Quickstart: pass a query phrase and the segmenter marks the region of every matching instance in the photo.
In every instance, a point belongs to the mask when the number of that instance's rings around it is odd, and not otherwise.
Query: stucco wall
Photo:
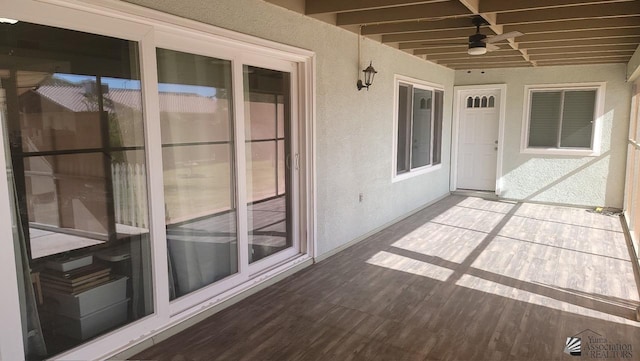
[[[362,62],[372,60],[375,68],[379,71],[370,90],[357,92],[355,85],[357,78],[357,35],[336,27],[268,3],[256,0],[229,0],[219,1],[127,0],[130,2],[172,14],[278,42],[315,51],[317,59],[316,85],[317,207],[317,236],[320,255],[341,246],[382,225],[448,193],[449,173],[452,90],[454,71],[425,61],[371,41],[364,41],[362,45]],[[441,170],[396,183],[391,183],[393,122],[394,74],[400,74],[440,84],[445,87],[445,102],[443,140],[443,165]],[[364,201],[359,204],[358,193],[364,193]]]
[[[626,141],[628,129],[631,89],[631,85],[625,82],[626,64],[566,66],[485,70],[484,75],[479,71],[456,71],[455,85],[467,85],[500,83],[507,84],[503,174],[503,197],[507,198],[578,205],[622,207],[626,156]],[[601,156],[595,157],[520,154],[521,133],[523,124],[523,109],[526,100],[524,85],[542,84],[579,83],[581,82],[606,82],[604,116],[602,117]]]
[[[639,76],[640,78],[640,46],[637,47],[632,57],[628,63],[627,66],[627,78],[631,81],[636,80]]]

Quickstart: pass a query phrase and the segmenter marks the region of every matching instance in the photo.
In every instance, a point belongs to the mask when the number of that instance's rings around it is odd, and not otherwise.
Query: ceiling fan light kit
[[[467,53],[470,55],[481,55],[485,54],[489,51],[497,50],[500,48],[492,44],[493,43],[524,35],[523,33],[515,31],[510,32],[489,37],[487,35],[480,33],[480,26],[488,24],[485,19],[480,16],[475,16],[472,20],[473,25],[476,27],[476,33],[468,37],[468,49]]]
[[[485,39],[486,39],[486,35],[479,33],[479,28],[476,34],[469,36],[469,40],[468,55],[484,55],[487,51]]]
[[[487,53],[486,44],[482,43],[480,44],[470,44],[467,53],[470,55],[482,55]]]

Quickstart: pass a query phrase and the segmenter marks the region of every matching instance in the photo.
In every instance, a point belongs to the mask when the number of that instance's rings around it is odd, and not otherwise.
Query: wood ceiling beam
[[[502,57],[486,58],[484,56],[477,56],[472,59],[470,55],[466,58],[439,59],[432,59],[427,56],[426,60],[435,61],[439,63],[455,64],[466,63],[473,63],[484,64],[494,62],[502,62],[500,63],[512,62],[519,63],[528,61],[524,60],[520,54],[519,55]],[[478,61],[477,58],[482,57],[484,61]]]
[[[572,31],[564,32],[546,33],[528,34],[517,38],[519,43],[525,43],[545,41],[553,41],[562,40],[569,43],[573,40],[582,39],[618,38],[619,37],[635,37],[640,36],[640,27],[636,28],[601,29],[592,30]]]
[[[465,64],[442,64],[442,65],[450,68],[456,70],[462,70],[466,71],[477,70],[482,70],[498,68],[530,67],[534,66],[529,63],[524,63],[520,64],[516,63],[496,63],[498,64],[476,65],[476,66]]]
[[[579,19],[635,16],[640,14],[640,5],[638,0],[633,1],[619,2],[600,4],[592,4],[574,7],[565,7],[559,8],[500,13],[497,19],[498,23],[503,25],[512,24],[538,22],[561,21],[572,19]]]
[[[567,20],[550,22],[507,25],[504,26],[504,32],[519,31],[526,34],[583,30],[615,28],[640,27],[640,15],[617,18],[593,19]]]
[[[481,56],[477,56],[471,59],[458,59],[446,61],[438,61],[438,63],[453,64],[482,64],[503,63],[503,64],[510,63],[527,63],[529,62],[521,58],[508,58],[498,59],[494,58],[490,59],[488,58],[484,58]]]
[[[470,15],[469,10],[457,1],[450,1],[446,2],[442,2],[386,8],[342,13],[337,14],[337,26],[354,25],[361,25],[403,21],[417,20],[430,18],[455,17]]]
[[[480,3],[480,12],[505,12],[552,8],[578,6],[589,4],[598,4],[627,1],[633,1],[631,0],[507,0],[482,0]]]
[[[413,50],[413,54],[416,55],[441,54],[451,54],[462,53],[467,54],[467,45],[458,45],[460,46],[448,47],[439,47],[421,48],[417,48]],[[507,49],[502,49],[491,52],[491,54],[505,52],[510,52],[514,49],[509,48]]]
[[[481,15],[485,19],[489,25],[489,27],[494,33],[499,35],[504,33],[503,25],[499,25],[497,22],[497,12],[485,12],[481,11],[480,6],[481,0],[459,0],[462,4],[468,8],[473,14]],[[519,50],[517,46],[511,38],[508,43],[511,48],[515,50]],[[530,61],[526,53],[520,50],[523,60]]]
[[[413,32],[430,31],[450,29],[467,29],[472,33],[474,29],[470,18],[463,17],[461,18],[450,18],[434,20],[428,20],[393,23],[370,25],[366,25],[362,27],[362,35],[375,35]]]
[[[453,69],[481,69],[496,68],[519,67],[529,67],[533,66],[530,62],[522,61],[520,62],[497,62],[482,64],[484,63],[437,63]]]
[[[306,15],[312,15],[328,13],[333,13],[355,11],[359,11],[375,9],[380,9],[399,6],[416,5],[424,4],[447,1],[448,0],[305,0],[305,11]]]
[[[521,64],[515,64],[509,63],[511,64],[499,64],[495,66],[490,66],[492,65],[480,67],[472,67],[465,65],[458,66],[454,66],[443,64],[441,64],[455,70],[463,71],[480,70],[481,70],[497,68],[503,68],[526,67],[530,67],[533,65],[525,63]]]
[[[469,36],[475,33],[475,30],[463,29],[456,30],[445,30],[422,32],[382,35],[382,43],[403,42],[436,40],[457,39],[464,39],[468,41]]]
[[[445,47],[440,47],[418,48],[414,49],[413,52],[414,55],[443,54],[459,53],[462,52],[466,53],[467,49],[467,45],[455,45],[457,46]]]
[[[465,39],[450,39],[446,41],[435,40],[429,41],[401,42],[397,45],[400,50],[409,50],[423,48],[448,48],[463,46],[467,47],[468,41]]]
[[[424,49],[416,49],[412,51],[413,56],[414,55],[420,56],[429,55],[445,55],[462,53],[466,53],[466,46],[463,47],[465,48],[455,48],[455,50],[449,50],[452,48],[446,48]]]
[[[506,58],[517,58],[522,59],[521,55],[518,51],[510,50],[509,52],[505,52],[499,53],[493,52],[489,53],[479,56],[475,56],[469,55],[465,52],[456,53],[450,54],[426,54],[426,60],[435,60],[442,61],[446,60],[463,59],[477,59],[480,57],[487,59]]]
[[[621,45],[605,45],[587,46],[573,47],[575,46],[568,47],[566,46],[554,48],[549,48],[529,49],[528,51],[529,55],[556,54],[568,53],[577,51],[584,52],[616,51],[634,51],[639,46],[635,44],[623,44]]]
[[[458,68],[460,62],[474,62],[462,65],[466,67],[480,65],[484,68],[545,65],[550,64],[593,63],[597,61],[603,63],[622,62],[630,56],[640,43],[640,0],[304,0],[306,15],[335,16],[335,23],[349,30],[357,29],[359,24],[363,35],[416,55],[452,68]],[[476,58],[467,54],[467,37],[476,31],[471,21],[472,16],[481,16],[489,23],[480,30],[489,36],[515,31],[521,32],[526,35],[498,43],[501,49]]]
[[[610,52],[579,52],[559,54],[548,54],[530,55],[531,59],[537,61],[548,60],[565,59],[588,58],[597,58],[620,57],[626,56],[630,57],[633,55],[633,51],[625,51],[619,52],[612,51]]]
[[[636,47],[640,41],[640,36],[631,36],[627,37],[608,38],[588,39],[575,39],[570,41],[562,40],[556,40],[533,42],[520,42],[518,43],[521,48],[529,49],[544,48],[571,47],[602,45],[615,45],[636,44]]]
[[[403,50],[409,50],[422,49],[427,51],[432,50],[440,52],[449,52],[454,51],[457,49],[463,49],[467,52],[468,42],[466,39],[450,39],[445,41],[438,40],[422,41],[408,42],[404,42],[398,43],[398,49]],[[512,50],[520,50],[508,47],[504,44],[500,44],[500,48],[495,51]],[[519,43],[515,43],[514,46],[519,47]]]
[[[631,57],[620,57],[618,58],[602,58],[580,59],[567,59],[559,60],[541,61],[537,64],[541,66],[560,65],[568,65],[591,64],[596,64],[619,63],[627,63]]]
[[[462,4],[473,14],[482,16],[488,24],[489,28],[496,34],[502,34],[503,30],[502,26],[497,24],[497,13],[493,13],[489,12],[481,13],[479,8],[480,4],[480,0],[459,0],[461,4]]]

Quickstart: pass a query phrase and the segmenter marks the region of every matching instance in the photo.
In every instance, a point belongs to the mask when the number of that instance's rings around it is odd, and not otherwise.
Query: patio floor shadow
[[[633,268],[619,217],[588,213],[583,209],[536,204],[495,201],[459,196],[450,196],[335,255],[261,291],[133,357],[138,360],[495,360],[640,359],[640,322],[635,321],[635,311],[640,302]],[[573,358],[564,352],[568,336],[581,338],[581,357]]]

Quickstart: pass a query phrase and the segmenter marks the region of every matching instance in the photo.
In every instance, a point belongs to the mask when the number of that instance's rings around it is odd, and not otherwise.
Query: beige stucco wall
[[[635,51],[627,65],[627,79],[631,81],[633,81],[639,78],[640,76],[640,46],[637,47]]]
[[[603,65],[565,66],[529,68],[495,69],[485,70],[484,74],[479,71],[457,71],[455,85],[465,85],[502,83],[507,85],[503,173],[503,197],[507,198],[578,205],[622,207],[626,156],[626,141],[628,129],[631,92],[631,85],[625,81],[626,75],[626,64],[610,64]],[[602,117],[601,156],[595,157],[520,154],[521,133],[523,124],[523,108],[526,102],[524,85],[542,84],[579,83],[581,82],[606,82],[604,117]]]
[[[320,255],[340,247],[382,225],[448,193],[449,173],[452,90],[454,75],[453,71],[368,40],[362,43],[362,62],[371,60],[378,71],[374,84],[369,91],[357,91],[355,85],[357,78],[357,35],[339,28],[259,0],[180,1],[166,0],[127,0],[132,3],[274,41],[314,51],[317,59],[316,90],[317,240]],[[404,75],[443,85],[446,90],[443,137],[443,165],[441,170],[395,183],[391,183],[392,163],[394,74]],[[364,193],[364,201],[359,204],[358,193]]]

